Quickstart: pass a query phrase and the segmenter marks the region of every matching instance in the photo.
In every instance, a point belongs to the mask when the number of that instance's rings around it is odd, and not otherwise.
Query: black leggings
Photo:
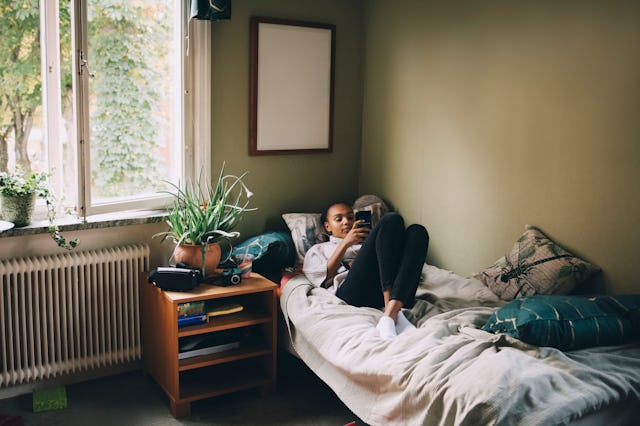
[[[403,218],[397,213],[391,212],[384,215],[365,240],[352,265],[346,279],[338,289],[336,295],[349,304],[355,306],[364,306],[378,308],[384,306],[383,290],[390,289],[390,299],[402,300],[403,306],[409,308],[413,306],[418,283],[427,252],[429,241],[428,231],[422,225],[412,224],[405,230]]]

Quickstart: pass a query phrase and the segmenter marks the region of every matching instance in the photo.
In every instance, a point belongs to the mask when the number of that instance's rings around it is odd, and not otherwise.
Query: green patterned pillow
[[[533,345],[554,347],[563,350],[573,350],[595,346],[618,345],[640,338],[640,295],[604,296],[544,296],[539,295],[515,300],[501,308],[490,317],[482,329],[489,332],[506,334]]]
[[[499,259],[490,267],[473,275],[487,286],[498,296],[504,300],[512,300],[519,297],[530,296],[538,294],[549,295],[562,295],[570,293],[573,288],[601,270],[600,268],[574,255],[549,238],[540,229],[527,224],[525,231],[512,247],[511,251]]]

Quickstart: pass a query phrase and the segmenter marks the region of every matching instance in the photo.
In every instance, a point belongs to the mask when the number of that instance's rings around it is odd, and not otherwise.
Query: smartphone
[[[362,227],[371,228],[371,211],[366,210],[362,210],[355,213],[355,217],[356,221],[361,220],[365,221],[361,223],[360,223],[359,227]]]

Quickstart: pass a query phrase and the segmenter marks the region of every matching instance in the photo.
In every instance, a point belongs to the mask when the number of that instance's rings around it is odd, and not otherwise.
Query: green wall
[[[388,1],[369,0],[365,9],[363,139],[360,191],[375,192],[390,200],[411,221],[427,225],[432,239],[428,262],[464,275],[486,267],[508,250],[527,224],[536,225],[567,248],[604,268],[604,273],[587,288],[615,293],[639,292],[640,263],[634,250],[640,249],[640,48],[640,3],[629,1],[466,1],[450,2],[414,0],[395,1],[391,11]]]
[[[319,211],[333,199],[352,199],[357,195],[361,137],[362,93],[362,1],[342,1],[282,0],[278,1],[238,0],[233,2],[232,19],[212,24],[212,94],[213,98],[212,149],[212,166],[217,172],[222,161],[226,161],[226,171],[238,173],[249,170],[246,182],[255,194],[253,205],[260,209],[256,212],[247,214],[240,229],[243,237],[276,227],[285,227],[279,215],[284,212],[300,212]],[[336,24],[336,54],[333,153],[327,154],[260,156],[248,156],[249,126],[249,24],[251,16],[259,16]]]
[[[319,211],[332,200],[351,199],[360,193],[377,193],[392,202],[411,221],[427,225],[432,238],[428,262],[467,275],[486,266],[508,250],[527,224],[537,225],[563,245],[602,267],[605,272],[587,288],[615,293],[638,292],[635,276],[640,273],[634,250],[640,246],[640,231],[636,225],[640,210],[640,79],[640,4],[632,1],[462,1],[454,2],[401,0],[392,4],[376,0],[314,2],[289,0],[278,1],[236,0],[231,21],[213,23],[213,121],[212,162],[216,170],[224,160],[230,172],[250,171],[247,182],[255,194],[254,204],[260,210],[247,216],[240,229],[244,236],[283,226],[279,214],[294,211]],[[262,16],[333,23],[337,26],[337,43],[333,154],[248,156],[249,86],[249,17]]]

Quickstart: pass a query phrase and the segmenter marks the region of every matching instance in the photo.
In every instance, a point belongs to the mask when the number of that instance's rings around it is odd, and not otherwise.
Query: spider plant
[[[174,197],[173,203],[168,212],[167,223],[171,229],[154,235],[173,240],[178,244],[189,245],[204,245],[214,243],[224,239],[228,240],[240,236],[239,232],[234,230],[245,212],[257,209],[248,207],[250,199],[253,194],[241,180],[249,173],[244,173],[239,176],[224,174],[224,162],[214,186],[204,181],[202,171],[197,181],[187,180],[183,186],[170,183],[174,191],[166,191]]]

